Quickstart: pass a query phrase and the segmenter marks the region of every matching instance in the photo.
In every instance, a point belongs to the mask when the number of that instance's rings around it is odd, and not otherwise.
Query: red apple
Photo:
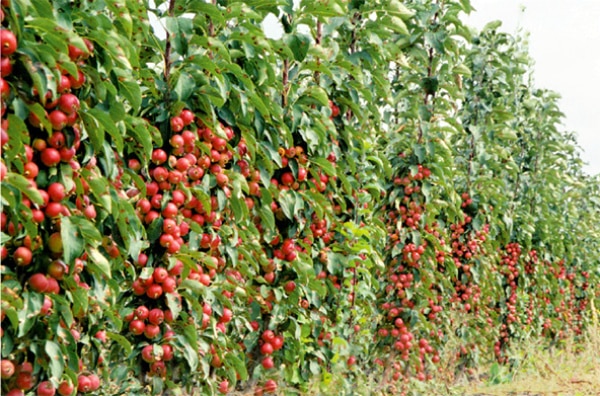
[[[52,382],[48,381],[44,381],[40,383],[39,384],[37,390],[37,396],[54,396],[56,392],[56,390]]]
[[[6,359],[2,359],[0,363],[0,368],[1,378],[5,380],[11,378],[15,372],[15,367],[11,360]]]
[[[39,293],[44,293],[48,288],[49,284],[47,276],[41,273],[35,273],[29,278],[28,282],[31,289]]]
[[[12,31],[5,29],[0,29],[0,49],[3,56],[8,56],[12,54],[16,51],[17,47],[17,41],[16,37]]]
[[[60,383],[60,384],[58,388],[58,393],[62,396],[70,396],[72,395],[75,388],[73,383],[69,380],[65,380]]]

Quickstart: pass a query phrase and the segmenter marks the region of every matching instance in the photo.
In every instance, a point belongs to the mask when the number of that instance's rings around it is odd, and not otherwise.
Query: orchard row
[[[361,379],[383,375],[380,392],[410,392],[414,381],[427,381],[451,361],[469,369],[489,360],[510,363],[510,347],[538,336],[553,342],[585,332],[598,267],[597,184],[582,173],[571,142],[557,130],[556,100],[524,84],[526,71],[511,73],[481,61],[487,54],[507,63],[522,62],[518,40],[497,33],[492,25],[475,37],[454,15],[471,9],[468,1],[355,4],[308,2],[298,9],[241,2],[228,5],[198,2],[180,7],[170,0],[163,11],[138,1],[76,2],[68,11],[49,1],[3,1],[1,35],[2,163],[1,257],[2,261],[2,393],[10,395],[139,394],[213,394],[252,390],[256,395],[317,386],[324,392],[341,376],[343,392],[352,392]],[[265,38],[259,23],[271,12],[282,16],[285,33],[281,40]],[[147,20],[150,12],[166,25],[168,37],[161,42]],[[517,102],[501,100],[523,89]],[[543,126],[548,136],[527,134]],[[510,42],[504,53],[494,40]],[[461,44],[453,35],[461,35],[472,44]],[[309,25],[312,34],[301,33],[300,25]],[[564,157],[564,169],[550,167]]]

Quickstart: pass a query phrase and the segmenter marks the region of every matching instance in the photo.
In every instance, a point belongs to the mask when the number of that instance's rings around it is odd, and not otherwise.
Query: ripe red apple
[[[58,102],[58,106],[61,111],[68,115],[69,114],[76,113],[80,107],[80,103],[78,97],[71,93],[68,93],[61,95]]]
[[[10,59],[11,58],[2,56],[0,59],[0,77],[4,77],[9,76],[12,72],[12,64]]]
[[[3,100],[4,99],[8,98],[10,94],[10,87],[9,85],[4,78],[0,77],[0,96]],[[2,115],[3,115],[6,108],[3,104],[2,109]]]
[[[54,396],[56,392],[56,390],[52,382],[48,381],[44,381],[40,383],[39,384],[37,390],[37,396]]]
[[[44,297],[44,301],[41,309],[40,312],[41,315],[44,316],[48,315],[53,305],[53,302],[51,298],[46,295]]]
[[[152,363],[150,367],[150,371],[151,373],[160,377],[165,377],[166,375],[166,367],[163,361],[157,361],[153,363]]]
[[[24,165],[23,176],[24,176],[29,179],[32,180],[36,178],[39,172],[39,168],[36,163],[32,162],[29,162]]]
[[[149,312],[148,317],[148,321],[152,324],[156,325],[160,325],[164,320],[165,316],[163,311],[159,308],[154,308]]]
[[[231,321],[233,316],[233,312],[228,308],[223,308],[223,312],[221,318],[220,317],[220,322],[225,323],[227,323]]]
[[[98,376],[94,373],[88,375],[91,385],[91,391],[93,391],[97,390],[100,386],[100,380]]]
[[[153,339],[157,337],[160,333],[160,327],[154,324],[147,324],[145,327],[144,331],[144,335],[149,339]]]
[[[50,167],[54,166],[61,162],[61,158],[60,153],[57,149],[50,147],[48,147],[41,152],[41,157],[40,157],[42,162],[45,166]]]
[[[176,290],[177,286],[177,282],[174,277],[169,276],[163,281],[162,286],[163,292],[168,293],[172,293]]]
[[[139,335],[143,334],[146,326],[143,321],[139,320],[135,319],[137,320],[132,320],[129,325],[129,330],[135,335]]]
[[[351,355],[347,360],[347,365],[350,366],[354,365],[356,362],[356,357],[353,355]]]
[[[263,368],[268,370],[274,367],[274,363],[272,357],[270,356],[268,356],[263,359],[261,365],[262,363]]]
[[[86,375],[79,375],[78,378],[78,386],[77,388],[79,392],[86,393],[91,391],[92,389],[92,384],[90,378]]]
[[[59,81],[57,89],[59,94],[64,94],[69,92],[71,88],[71,85],[68,77],[64,75],[61,75],[61,77]]]
[[[284,289],[285,289],[287,293],[291,293],[295,290],[296,286],[295,282],[290,280],[285,284]]]
[[[146,306],[142,305],[143,306],[139,306],[135,309],[134,314],[135,318],[140,320],[144,321],[148,318],[150,310],[149,312],[149,310]]]
[[[57,202],[50,202],[46,207],[45,212],[44,212],[47,217],[53,219],[59,217],[62,213],[63,215],[64,208],[62,204]],[[59,253],[61,252],[56,252]]]
[[[260,348],[260,352],[265,355],[270,355],[273,353],[274,349],[271,343],[269,342],[265,342]]]
[[[106,332],[105,330],[98,330],[94,336],[94,338],[95,338],[99,340],[103,343],[106,343],[107,339]]]
[[[219,392],[223,394],[227,394],[229,390],[229,384],[228,380],[224,380],[220,382],[219,387]]]
[[[13,255],[13,257],[18,266],[27,266],[31,263],[32,259],[32,252],[29,248],[24,246],[19,246],[15,251]]]
[[[284,335],[279,335],[275,337],[274,337],[271,343],[273,347],[274,351],[280,350],[283,346],[284,341],[283,336]]]
[[[50,122],[54,130],[60,130],[64,129],[67,125],[67,117],[65,113],[59,110],[54,110],[48,115],[48,119]]]
[[[70,396],[72,395],[75,388],[73,383],[69,380],[65,380],[60,383],[60,384],[58,388],[58,393],[62,396]]]
[[[77,72],[77,77],[73,77],[73,76],[69,74],[68,77],[72,89],[78,89],[82,87],[86,80],[85,76],[79,69]]]
[[[39,293],[43,293],[47,291],[49,284],[48,279],[45,274],[39,273],[35,273],[29,278],[28,282],[31,289]]]
[[[173,349],[171,345],[167,344],[166,344],[161,345],[161,346],[163,350],[163,354],[162,359],[164,361],[169,361],[173,359],[174,355]]]
[[[59,202],[63,200],[66,195],[64,186],[60,183],[56,182],[51,184],[50,184],[47,189],[48,194],[51,200],[55,202]]]
[[[269,393],[273,393],[277,391],[277,383],[276,381],[271,379],[266,381],[264,387],[264,391]]]
[[[6,359],[2,359],[0,363],[0,370],[1,378],[5,380],[10,378],[14,375],[15,371],[15,367],[11,360]]]
[[[33,366],[31,362],[25,361],[19,365],[17,369],[18,373],[33,373]]]
[[[163,267],[159,267],[154,269],[153,276],[154,282],[159,283],[163,283],[165,279],[167,279],[169,275],[168,271],[164,268]],[[171,220],[166,218],[165,223],[167,220]]]
[[[190,124],[194,121],[195,116],[193,112],[191,110],[185,109],[183,110],[182,110],[179,116],[183,122],[186,126]]]
[[[0,49],[3,56],[8,56],[12,54],[16,51],[17,47],[17,41],[16,37],[13,32],[7,29],[0,29]]]
[[[13,389],[6,393],[6,396],[24,396],[24,392],[20,389]]]
[[[182,118],[178,116],[176,116],[171,118],[170,123],[171,128],[173,132],[177,133],[182,131],[185,125],[185,124]],[[176,147],[180,147],[178,146],[173,146]]]
[[[160,284],[152,284],[147,288],[146,293],[147,296],[152,299],[156,299],[160,297],[163,293],[163,290]]]
[[[148,363],[153,363],[156,359],[154,355],[154,346],[151,344],[146,346],[142,349],[141,354],[143,360]]]
[[[56,279],[51,277],[47,277],[48,285],[45,292],[48,293],[52,293],[56,294],[60,293],[60,287],[57,280]]]
[[[15,384],[19,389],[26,390],[33,388],[34,384],[34,379],[31,373],[27,372],[20,372],[17,376],[16,381],[15,379]]]

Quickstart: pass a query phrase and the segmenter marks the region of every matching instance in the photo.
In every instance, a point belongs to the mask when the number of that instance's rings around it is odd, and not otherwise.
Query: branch
[[[171,63],[170,58],[172,46],[171,45],[172,33],[167,33],[165,50],[164,61],[164,75],[167,86],[169,86],[169,82]],[[175,0],[170,0],[168,10],[168,17],[172,17],[174,13]]]
[[[322,22],[319,20],[317,20],[317,28],[316,37],[315,41],[317,46],[321,44],[322,40]],[[320,81],[320,72],[316,71],[314,75],[317,85],[319,85]],[[320,60],[321,59],[317,58],[317,65],[321,66],[320,65]]]
[[[287,104],[288,87],[289,79],[289,61],[290,60],[286,59],[283,62],[283,79],[282,100],[282,107],[286,108]]]

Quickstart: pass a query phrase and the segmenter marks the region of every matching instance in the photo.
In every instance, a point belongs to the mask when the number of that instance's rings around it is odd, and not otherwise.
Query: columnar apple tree
[[[461,17],[472,10],[468,0],[432,1],[261,1],[3,0],[1,37],[2,153],[1,172],[2,392],[10,395],[137,394],[214,394],[247,389],[259,394],[340,383],[348,391],[369,376],[383,377],[380,391],[411,390],[410,382],[428,380],[439,367],[470,367],[491,360],[510,362],[509,347],[537,336],[554,343],[585,330],[600,262],[600,195],[598,179],[584,174],[573,135],[561,132],[557,95],[534,87],[524,41],[500,32],[494,23],[477,33],[463,24]],[[274,14],[283,28],[281,38],[267,38],[261,23]]]

